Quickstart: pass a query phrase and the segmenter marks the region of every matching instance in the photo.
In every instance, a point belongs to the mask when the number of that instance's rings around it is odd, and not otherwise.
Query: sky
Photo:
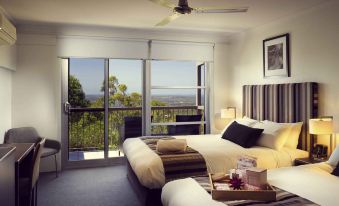
[[[196,63],[188,61],[152,61],[151,66],[151,82],[152,86],[196,86]],[[104,94],[100,90],[104,80],[104,59],[88,59],[72,58],[70,61],[70,74],[75,76],[80,82],[86,95],[91,95]],[[109,76],[115,75],[118,79],[120,84],[126,84],[128,89],[127,93],[136,92],[141,93],[142,87],[142,60],[128,60],[110,59],[109,64]],[[193,89],[152,89],[152,95],[194,95],[196,91]]]

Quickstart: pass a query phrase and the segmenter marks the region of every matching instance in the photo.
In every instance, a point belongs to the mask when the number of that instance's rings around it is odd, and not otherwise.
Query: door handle
[[[68,114],[70,113],[70,109],[71,105],[70,103],[66,101],[64,104],[64,112]]]

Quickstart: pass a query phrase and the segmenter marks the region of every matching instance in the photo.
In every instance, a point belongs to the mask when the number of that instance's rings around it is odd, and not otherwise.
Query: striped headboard
[[[305,83],[273,84],[267,85],[247,85],[243,86],[243,115],[258,120],[268,120],[276,122],[303,122],[303,127],[300,135],[298,147],[300,149],[310,151],[310,136],[308,132],[308,120],[318,116],[318,84],[313,82],[307,82]]]

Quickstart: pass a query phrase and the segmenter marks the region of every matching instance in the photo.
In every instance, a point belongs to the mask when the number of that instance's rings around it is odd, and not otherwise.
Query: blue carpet
[[[131,186],[126,176],[127,173],[125,164],[116,166],[92,168],[68,170],[61,172],[58,178],[55,178],[55,173],[44,173],[40,174],[38,189],[38,206],[140,206],[138,199]]]

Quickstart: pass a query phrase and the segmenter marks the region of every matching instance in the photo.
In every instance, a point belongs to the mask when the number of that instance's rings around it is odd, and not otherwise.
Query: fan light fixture
[[[148,0],[159,5],[169,8],[173,10],[173,14],[165,18],[157,24],[155,25],[158,26],[163,26],[167,24],[176,19],[182,15],[195,13],[195,14],[216,13],[239,13],[246,12],[248,11],[248,7],[244,7],[224,8],[198,8],[190,7],[187,0],[179,0],[177,6],[173,4],[168,0]]]

